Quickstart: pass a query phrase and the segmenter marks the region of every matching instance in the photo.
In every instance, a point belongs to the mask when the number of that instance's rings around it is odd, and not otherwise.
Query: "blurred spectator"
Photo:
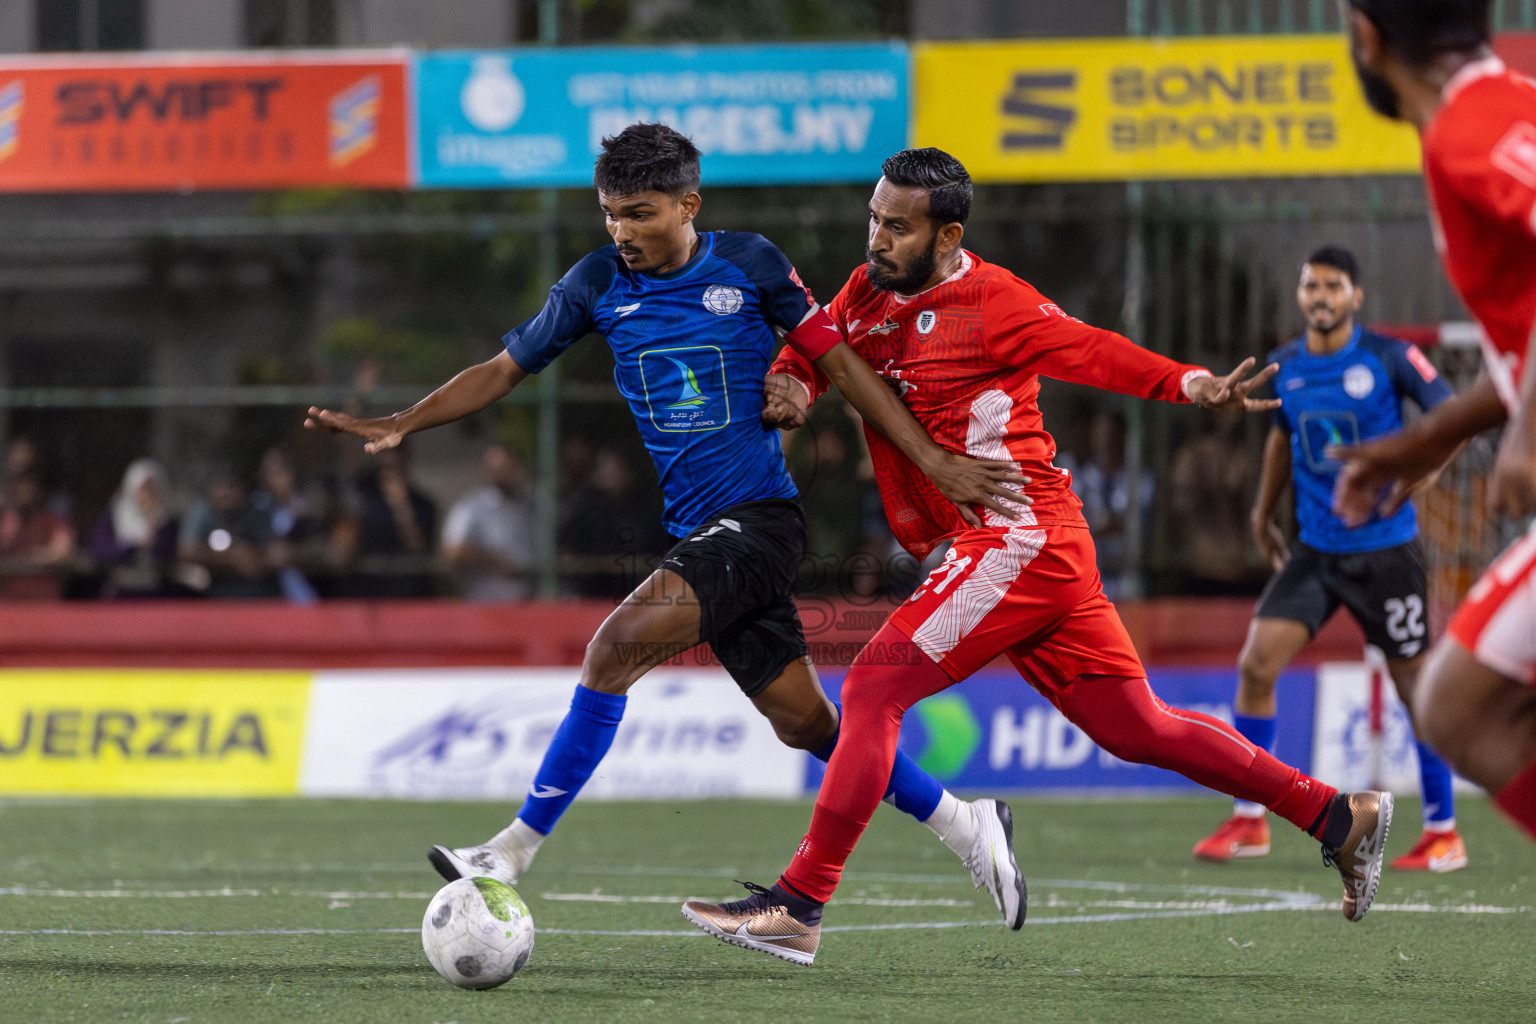
[[[102,596],[109,598],[144,598],[186,596],[194,592],[181,578],[178,569],[178,538],[180,523],[170,510],[168,477],[164,468],[153,459],[141,458],[128,465],[120,485],[91,531],[89,542],[90,556],[103,575]]]
[[[463,593],[466,600],[488,602],[525,600],[531,592],[528,575],[534,560],[534,518],[531,504],[526,497],[526,468],[520,456],[505,445],[493,444],[484,449],[482,467],[486,486],[462,498],[449,510],[443,531],[442,548],[447,564],[463,571]]]
[[[649,560],[665,552],[673,542],[661,527],[654,501],[640,494],[630,462],[616,450],[604,446],[595,456],[591,479],[569,497],[567,517],[560,531],[560,567],[574,593],[581,596],[619,598],[628,594],[650,571]]]
[[[1179,592],[1194,595],[1236,595],[1256,592],[1266,570],[1251,562],[1248,514],[1259,462],[1244,442],[1244,418],[1234,415],[1205,416],[1201,430],[1185,441],[1174,453],[1170,470],[1170,501],[1175,523],[1175,545]]]
[[[437,504],[409,481],[406,450],[403,444],[376,454],[357,480],[352,493],[352,513],[338,521],[332,536],[339,558],[349,571],[338,590],[345,597],[428,597],[437,594],[433,557],[438,519]]]
[[[327,540],[324,529],[325,496],[316,488],[301,487],[293,458],[282,447],[272,447],[263,454],[258,471],[258,490],[253,499],[254,506],[267,518],[271,540],[266,552],[267,563],[275,571],[282,596],[293,604],[314,604],[320,597],[307,572],[323,565]]]
[[[179,551],[183,560],[202,566],[209,572],[206,596],[226,598],[268,598],[280,595],[276,576],[269,566],[266,554],[272,535],[270,519],[254,505],[246,482],[234,470],[223,469],[213,477],[206,499],[192,508],[182,526]]]
[[[6,483],[4,506],[0,513],[0,597],[9,600],[56,600],[62,597],[64,578],[75,553],[76,537],[70,521],[47,507],[47,495],[39,472],[28,469],[12,475]]]
[[[64,520],[73,521],[73,502],[67,493],[57,489],[55,469],[45,457],[36,442],[26,435],[19,435],[11,439],[6,449],[5,468],[5,479],[10,480],[22,474],[31,473],[38,477],[45,492],[45,507]]]
[[[559,446],[560,494],[571,496],[590,480],[593,470],[596,453],[595,445],[587,435],[573,431],[562,436]]]
[[[1131,564],[1127,536],[1130,511],[1130,477],[1125,465],[1127,426],[1125,416],[1116,410],[1100,409],[1093,414],[1088,427],[1089,456],[1073,474],[1073,489],[1083,503],[1083,513],[1092,533],[1097,552],[1097,562],[1106,595],[1113,601],[1130,595],[1141,567]],[[1144,468],[1139,476],[1137,500],[1142,538],[1148,538],[1152,520],[1154,473]]]

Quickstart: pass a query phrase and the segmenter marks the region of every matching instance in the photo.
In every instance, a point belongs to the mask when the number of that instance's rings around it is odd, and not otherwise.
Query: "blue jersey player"
[[[1427,411],[1453,394],[1424,355],[1407,343],[1363,330],[1354,320],[1363,300],[1355,258],[1347,250],[1328,246],[1312,254],[1302,266],[1297,298],[1307,323],[1306,334],[1277,349],[1269,360],[1280,368],[1271,382],[1282,403],[1266,442],[1260,489],[1251,517],[1255,540],[1265,561],[1276,571],[1260,599],[1241,657],[1234,725],[1252,743],[1273,750],[1276,730],[1275,679],[1341,605],[1352,613],[1370,643],[1385,653],[1387,669],[1407,705],[1428,646],[1425,570],[1414,506],[1406,502],[1389,515],[1378,515],[1351,529],[1331,509],[1334,481],[1342,464],[1329,451],[1399,430],[1404,398]],[[1418,844],[1391,864],[1397,870],[1452,871],[1467,865],[1466,847],[1456,830],[1450,769],[1428,746],[1418,743],[1425,826]],[[1216,861],[1264,856],[1270,850],[1268,829],[1262,806],[1238,802],[1234,815],[1194,848],[1195,856]],[[1290,552],[1273,514],[1288,481],[1294,486],[1298,536],[1297,548]]]
[[[484,874],[514,884],[608,750],[624,713],[627,691],[647,670],[700,643],[706,643],[784,743],[828,760],[838,736],[840,709],[825,696],[814,672],[791,591],[806,545],[804,520],[775,429],[762,421],[765,379],[779,336],[828,374],[851,404],[927,473],[967,519],[979,525],[975,506],[1002,511],[996,496],[1018,499],[1004,484],[1024,482],[1011,463],[969,459],[937,447],[887,385],[849,347],[781,252],[759,235],[697,231],[699,152],[687,138],[664,125],[644,123],[605,140],[594,172],[599,201],[614,244],[586,256],[551,290],[542,312],[508,332],[500,355],[465,370],[418,404],[393,416],[367,419],[311,408],[306,426],[360,435],[376,453],[409,434],[483,410],[589,333],[603,334],[615,355],[615,378],[654,460],[664,495],[664,526],[679,540],[652,574],[605,621],[588,647],[572,703],[512,824],[478,847],[433,847],[428,856],[445,879]],[[887,793],[897,807],[923,821],[966,863],[978,888],[985,884],[998,907],[1020,880],[1012,849],[1008,807],[992,800],[961,802],[905,757],[899,757]]]

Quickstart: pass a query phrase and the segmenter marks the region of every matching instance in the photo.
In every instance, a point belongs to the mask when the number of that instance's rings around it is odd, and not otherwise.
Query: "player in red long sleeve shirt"
[[[807,836],[777,884],[732,904],[686,903],[684,917],[724,941],[807,965],[814,960],[822,908],[840,881],[842,867],[885,792],[903,713],[920,699],[947,688],[1002,654],[1069,719],[1114,756],[1181,772],[1203,785],[1264,805],[1320,839],[1344,879],[1344,914],[1359,921],[1374,898],[1393,803],[1388,793],[1343,794],[1286,766],[1214,717],[1167,707],[1150,689],[1132,642],[1100,585],[1092,541],[1067,474],[1051,464],[1057,450],[1036,405],[1042,375],[1146,398],[1194,402],[1215,410],[1264,410],[1278,403],[1247,398],[1274,370],[1244,380],[1252,359],[1225,378],[1165,358],[1068,316],[1029,285],[960,247],[972,186],[963,166],[947,153],[930,149],[904,151],[886,161],[871,203],[868,263],[851,277],[827,310],[853,350],[888,380],[936,443],[951,451],[1017,464],[1029,502],[1013,503],[1009,516],[987,510],[981,528],[970,527],[906,458],[877,435],[866,431],[887,516],[898,540],[919,559],[943,539],[954,539],[943,561],[861,652],[844,681],[843,742],[833,754]],[[765,420],[794,426],[827,384],[808,363],[786,351],[774,366]],[[1024,882],[1015,872],[1003,880],[1006,918],[1017,929],[1025,916]],[[1011,836],[1011,819],[998,823]]]
[[[1380,114],[1410,122],[1420,131],[1436,243],[1449,278],[1484,330],[1484,371],[1475,384],[1401,432],[1340,453],[1347,461],[1336,482],[1335,505],[1348,522],[1367,519],[1390,484],[1389,512],[1477,433],[1507,422],[1488,485],[1490,509],[1518,519],[1536,512],[1536,360],[1530,356],[1536,333],[1536,83],[1506,68],[1489,46],[1490,0],[1350,0],[1349,23],[1353,54],[1367,100]],[[1510,546],[1472,588],[1422,671],[1414,698],[1415,718],[1427,741],[1456,769],[1494,794],[1497,805],[1536,838],[1536,532],[1535,528]]]

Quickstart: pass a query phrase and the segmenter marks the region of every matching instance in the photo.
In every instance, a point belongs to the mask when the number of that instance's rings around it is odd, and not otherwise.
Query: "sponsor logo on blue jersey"
[[[650,421],[658,430],[670,432],[691,432],[721,429],[731,422],[729,395],[723,352],[717,346],[691,346],[678,348],[645,350],[640,355],[639,364],[645,402],[648,408]]]

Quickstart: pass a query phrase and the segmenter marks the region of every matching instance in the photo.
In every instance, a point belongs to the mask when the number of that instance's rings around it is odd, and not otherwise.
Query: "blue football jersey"
[[[1416,515],[1411,501],[1387,518],[1378,515],[1355,529],[1347,528],[1332,510],[1332,492],[1340,463],[1326,454],[1330,445],[1352,445],[1399,429],[1402,425],[1402,402],[1406,398],[1428,411],[1453,393],[1424,355],[1405,342],[1368,332],[1357,326],[1350,340],[1337,352],[1321,356],[1307,351],[1304,335],[1274,351],[1269,360],[1280,367],[1271,383],[1282,404],[1274,413],[1276,425],[1289,434],[1300,541],[1320,551],[1336,554],[1378,550],[1408,542],[1418,534]]]
[[[681,537],[727,507],[745,501],[795,497],[797,490],[786,468],[778,431],[762,424],[763,385],[780,333],[795,329],[817,306],[787,258],[761,235],[730,232],[701,233],[697,253],[684,267],[662,276],[629,271],[613,245],[589,254],[577,263],[551,291],[543,311],[503,336],[505,347],[520,368],[536,374],[573,343],[592,331],[603,335],[615,355],[615,382],[629,406],[658,471],[665,503],[664,527]]]

